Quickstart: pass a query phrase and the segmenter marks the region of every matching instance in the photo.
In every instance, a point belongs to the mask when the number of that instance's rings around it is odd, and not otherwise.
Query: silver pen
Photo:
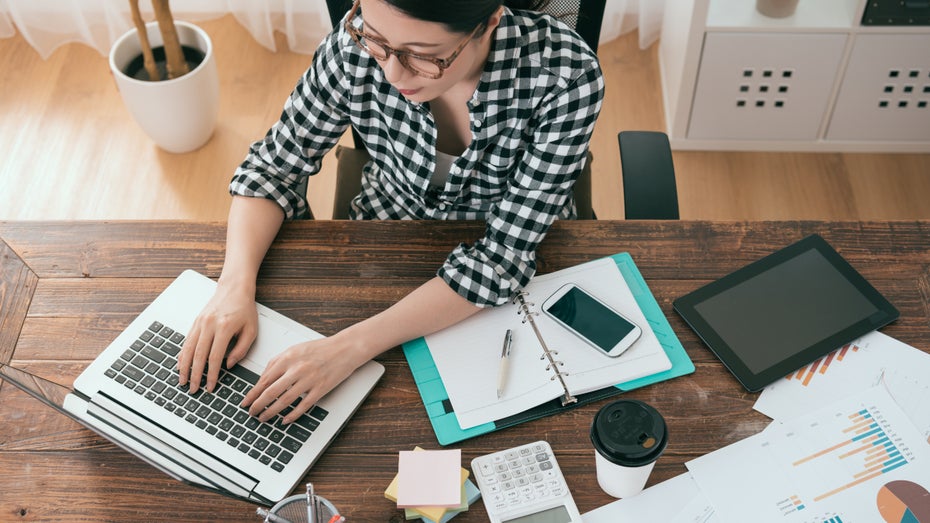
[[[509,328],[505,334],[502,350],[500,362],[498,383],[497,390],[497,399],[501,398],[506,382],[510,352],[511,352],[512,332]]]
[[[316,504],[314,488],[312,483],[307,483],[306,486],[307,508],[307,515],[308,523],[318,523],[318,515],[316,509]]]

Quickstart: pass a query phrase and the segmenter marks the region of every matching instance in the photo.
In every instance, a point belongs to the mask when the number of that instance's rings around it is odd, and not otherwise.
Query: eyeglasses
[[[449,68],[468,43],[475,35],[482,26],[477,26],[457,47],[451,55],[444,59],[420,55],[392,48],[383,40],[365,33],[352,25],[360,5],[360,0],[355,0],[344,27],[357,45],[375,59],[379,61],[385,61],[393,54],[402,65],[419,76],[431,79],[437,79],[441,78],[445,70]]]

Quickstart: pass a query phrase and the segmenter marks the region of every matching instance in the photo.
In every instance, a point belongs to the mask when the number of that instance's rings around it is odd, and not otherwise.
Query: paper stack
[[[398,508],[405,509],[406,520],[420,519],[424,522],[437,523],[445,523],[461,512],[468,510],[470,504],[477,500],[481,495],[476,486],[468,479],[469,471],[461,467],[461,450],[427,451],[417,446],[413,451],[401,451],[399,459],[399,471],[384,493],[386,498],[397,503]]]

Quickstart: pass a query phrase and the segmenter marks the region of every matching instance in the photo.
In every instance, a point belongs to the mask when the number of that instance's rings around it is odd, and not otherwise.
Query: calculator
[[[550,445],[542,440],[474,458],[470,463],[491,523],[581,523],[582,520]]]

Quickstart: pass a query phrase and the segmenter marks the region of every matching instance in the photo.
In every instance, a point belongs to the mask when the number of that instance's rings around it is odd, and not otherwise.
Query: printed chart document
[[[686,464],[701,490],[710,501],[721,521],[775,521],[787,523],[899,522],[930,521],[930,445],[883,387],[871,387],[789,421],[773,423],[762,432]]]
[[[774,419],[787,419],[797,417],[813,404],[823,405],[847,396],[870,386],[883,385],[925,438],[930,443],[930,355],[877,331],[860,338],[844,346],[764,389],[753,408]]]
[[[680,475],[648,488],[635,496],[615,501],[582,515],[583,523],[612,523],[625,522],[648,523],[717,523],[713,507],[703,495],[689,472]]]
[[[535,314],[533,318],[549,348],[557,353],[554,358],[560,362],[554,369],[543,356],[543,349],[531,326],[523,321],[519,306],[513,303],[480,312],[460,323],[425,338],[461,427],[465,429],[519,413],[565,394],[556,372],[562,374],[570,393],[582,394],[670,369],[671,363],[640,309],[614,261],[605,258],[534,278],[526,288],[526,299]],[[574,283],[626,316],[643,329],[642,336],[622,356],[613,358],[590,346],[541,312],[541,303],[565,283]],[[513,332],[508,374],[503,397],[497,398],[498,370],[504,336],[508,328]]]

